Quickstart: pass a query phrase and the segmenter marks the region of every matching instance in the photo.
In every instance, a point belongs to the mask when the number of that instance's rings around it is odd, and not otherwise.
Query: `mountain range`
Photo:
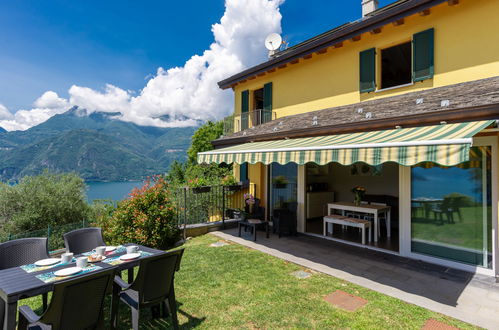
[[[40,174],[45,168],[55,173],[68,172],[75,172],[88,181],[110,181],[141,180],[148,176],[165,172],[173,160],[185,160],[186,152],[196,127],[172,128],[163,128],[144,126],[113,119],[114,114],[98,112],[89,113],[84,109],[73,107],[63,114],[55,115],[45,122],[24,131],[7,132],[0,128],[0,181],[15,181],[26,175]]]

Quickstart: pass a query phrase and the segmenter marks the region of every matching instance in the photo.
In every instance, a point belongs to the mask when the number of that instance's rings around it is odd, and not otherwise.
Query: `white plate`
[[[111,252],[116,250],[116,246],[106,246],[106,250],[104,251],[108,252]]]
[[[43,259],[35,262],[34,264],[39,267],[54,265],[61,262],[61,259],[59,258],[49,258],[47,259]]]
[[[121,256],[119,259],[122,261],[127,261],[136,259],[140,257],[142,255],[139,253],[129,253],[131,254],[126,254]]]
[[[60,277],[64,277],[73,275],[78,273],[82,271],[83,270],[79,267],[69,267],[71,268],[67,268],[59,270],[55,272],[54,273],[55,276]]]

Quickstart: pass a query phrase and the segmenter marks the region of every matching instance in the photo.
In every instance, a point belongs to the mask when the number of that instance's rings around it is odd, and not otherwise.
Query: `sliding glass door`
[[[451,167],[443,167],[430,162],[416,166],[411,169],[411,247],[412,252],[483,267],[492,268],[492,224],[491,147],[472,147],[470,153],[470,161]]]
[[[285,165],[281,165],[273,162],[270,166],[270,180],[269,184],[270,192],[270,214],[273,215],[273,211],[277,209],[288,209],[296,214],[297,204],[297,173],[298,166],[294,163],[289,163]]]

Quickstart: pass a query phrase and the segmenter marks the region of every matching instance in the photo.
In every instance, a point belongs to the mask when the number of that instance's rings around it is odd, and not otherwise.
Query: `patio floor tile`
[[[294,276],[300,279],[304,279],[308,278],[312,276],[312,274],[308,272],[300,270],[293,272],[290,275]]]
[[[341,290],[338,290],[324,297],[324,300],[334,306],[348,311],[355,311],[360,308],[364,306],[368,301],[364,299],[354,295],[352,295]]]
[[[454,327],[434,319],[429,319],[425,324],[422,329],[423,330],[459,330],[458,328]]]
[[[218,242],[210,244],[210,247],[220,247],[230,245],[226,242],[222,241],[218,241]]]

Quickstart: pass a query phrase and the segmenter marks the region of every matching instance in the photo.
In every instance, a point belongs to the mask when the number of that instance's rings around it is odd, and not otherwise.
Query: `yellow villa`
[[[233,163],[236,177],[249,182],[265,211],[264,217],[274,228],[315,236],[446,266],[493,276],[499,274],[498,237],[498,161],[499,77],[499,0],[401,0],[379,9],[376,0],[363,0],[363,18],[343,25],[289,48],[272,53],[267,61],[219,82],[220,88],[234,90],[234,113],[228,125],[233,130],[214,142],[215,150],[198,154],[199,163]]]

